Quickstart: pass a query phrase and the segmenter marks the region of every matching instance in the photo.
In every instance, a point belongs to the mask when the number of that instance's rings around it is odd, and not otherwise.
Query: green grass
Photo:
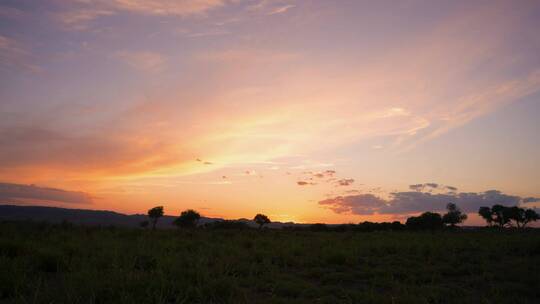
[[[264,231],[248,230],[146,231],[133,229],[68,227],[22,223],[0,223],[0,303],[540,303],[540,231],[516,232],[483,231],[467,232],[342,232]]]

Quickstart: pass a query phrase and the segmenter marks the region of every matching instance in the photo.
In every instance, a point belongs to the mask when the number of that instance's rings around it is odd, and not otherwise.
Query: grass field
[[[514,232],[489,231],[453,232],[334,232],[233,230],[159,231],[113,228],[92,228],[21,223],[0,223],[0,303],[482,303],[540,303],[540,231]]]

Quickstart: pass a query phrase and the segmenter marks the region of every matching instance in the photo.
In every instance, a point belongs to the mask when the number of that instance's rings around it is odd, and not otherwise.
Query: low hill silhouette
[[[56,223],[61,223],[65,221],[78,225],[99,226],[139,227],[140,223],[148,219],[147,215],[143,214],[138,214],[128,215],[116,212],[105,210],[73,209],[55,207],[35,206],[0,205],[0,221],[30,221]],[[173,221],[179,216],[164,215],[157,224],[157,228],[165,229],[170,228],[177,228],[173,225]],[[289,226],[306,226],[307,224],[273,222],[267,227],[277,229]],[[217,218],[201,217],[198,224],[201,225],[218,221],[225,221],[221,218]],[[243,218],[236,221],[247,223],[251,228],[260,226],[252,220]]]

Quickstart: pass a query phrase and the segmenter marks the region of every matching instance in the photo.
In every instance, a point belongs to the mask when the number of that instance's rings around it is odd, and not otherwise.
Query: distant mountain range
[[[98,226],[111,226],[138,227],[142,221],[149,220],[146,215],[140,214],[128,215],[111,211],[101,210],[73,209],[53,207],[36,206],[0,205],[0,221],[24,221],[26,220],[39,222],[60,223],[64,221],[79,225]],[[166,215],[159,219],[157,228],[171,228],[175,227],[172,223],[178,217]],[[273,222],[267,227],[279,229],[288,226],[304,226],[304,224]],[[222,221],[225,219],[219,218],[200,217],[199,224],[200,225],[217,221]],[[254,221],[247,219],[238,219],[237,221],[244,222],[250,226],[255,227],[259,226]]]

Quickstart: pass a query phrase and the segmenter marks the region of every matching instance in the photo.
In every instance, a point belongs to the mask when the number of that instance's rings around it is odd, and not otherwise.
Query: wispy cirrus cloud
[[[67,2],[63,10],[57,13],[58,20],[65,24],[67,28],[77,30],[84,30],[89,28],[92,21],[101,17],[114,15],[122,13],[129,13],[154,16],[170,16],[187,17],[197,15],[203,15],[209,11],[226,5],[230,1],[222,0],[183,0],[181,1],[167,0],[89,0],[87,1]]]
[[[33,73],[41,71],[40,67],[32,63],[33,57],[28,49],[24,47],[21,43],[14,39],[0,34],[0,68],[7,69],[14,69],[26,71]]]
[[[22,17],[24,14],[25,13],[21,10],[17,8],[6,6],[0,5],[0,17],[5,18],[16,19]]]
[[[201,62],[210,63],[218,63],[224,65],[224,67],[228,69],[230,65],[234,65],[241,64],[255,66],[261,66],[271,64],[280,64],[292,62],[300,58],[300,54],[292,52],[276,51],[253,48],[227,48],[229,49],[215,50],[202,52],[194,55],[194,59],[195,59]]]
[[[293,5],[289,4],[290,5],[284,5],[273,9],[269,12],[266,14],[270,15],[281,14],[285,13],[289,10],[297,6]]]
[[[191,15],[202,14],[212,9],[223,6],[230,1],[222,0],[186,0],[182,1],[168,0],[114,0],[110,1],[105,1],[110,3],[110,5],[120,10],[123,10],[135,12],[143,14],[158,15],[168,15],[187,16]]]
[[[297,6],[291,3],[291,1],[275,0],[260,0],[260,1],[247,7],[249,11],[262,12],[268,15],[282,14]]]
[[[157,52],[143,51],[137,52],[123,51],[116,54],[116,56],[122,60],[131,67],[144,72],[149,72],[153,73],[162,71],[165,69],[167,60],[165,56]]]
[[[79,9],[60,13],[57,15],[59,20],[68,28],[74,30],[83,30],[87,29],[91,26],[91,22],[96,19],[103,16],[110,16],[115,14],[114,10],[106,9],[100,9],[87,8],[83,9]]]
[[[479,89],[478,92],[458,98],[453,107],[446,109],[444,113],[431,113],[436,115],[430,119],[431,123],[420,130],[424,131],[419,134],[414,134],[408,140],[401,143],[400,151],[406,151],[411,149],[420,143],[436,138],[446,133],[451,130],[462,126],[475,119],[493,111],[505,105],[510,104],[532,94],[540,91],[540,70],[535,70],[524,76],[506,81],[484,88]]]

